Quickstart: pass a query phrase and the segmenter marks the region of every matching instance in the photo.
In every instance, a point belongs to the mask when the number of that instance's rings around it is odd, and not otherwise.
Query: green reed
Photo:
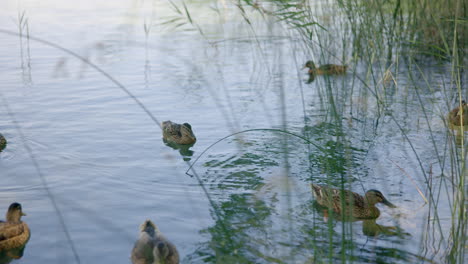
[[[422,237],[426,241],[437,239],[447,246],[445,255],[448,261],[462,263],[466,250],[466,236],[468,223],[466,213],[467,208],[465,191],[466,185],[466,149],[462,141],[461,145],[455,144],[455,139],[441,146],[436,140],[430,121],[430,115],[437,111],[444,121],[446,113],[468,95],[465,82],[466,62],[467,23],[466,11],[468,7],[466,1],[455,0],[445,1],[380,1],[339,0],[327,2],[332,5],[336,4],[336,17],[332,17],[328,26],[321,23],[319,4],[302,1],[272,1],[276,8],[265,8],[257,2],[245,1],[245,4],[263,14],[276,17],[276,22],[286,24],[289,30],[299,35],[305,45],[322,59],[332,58],[343,61],[357,61],[379,67],[369,67],[365,78],[355,76],[359,84],[352,84],[351,89],[358,89],[362,85],[366,89],[360,92],[375,97],[382,112],[391,111],[392,102],[387,100],[387,86],[392,85],[398,87],[398,70],[403,64],[407,71],[407,78],[414,83],[420,109],[424,117],[423,125],[429,132],[429,142],[438,158],[437,163],[442,172],[442,177],[435,179],[433,173],[427,173],[428,168],[433,166],[424,163],[406,132],[406,124],[390,116],[405,137],[418,161],[421,173],[425,179],[429,200],[430,214],[426,228],[428,233],[440,233],[440,237]],[[446,108],[427,104],[418,91],[417,82],[421,79],[425,80],[426,89],[433,91],[439,89],[428,81],[428,77],[421,67],[428,60],[449,64],[451,79],[442,86]],[[439,200],[450,199],[452,224],[449,235],[444,235],[441,227],[439,211]],[[338,128],[340,128],[342,114],[335,107],[333,89],[328,81],[324,88],[325,96],[322,100],[328,103]],[[342,252],[346,252],[345,237],[351,234],[344,223],[343,227]],[[337,49],[328,47],[327,43],[340,41],[344,43]],[[350,181],[344,176],[341,181],[341,187],[345,188]],[[437,186],[444,186],[444,189],[433,189],[434,180],[439,181]],[[342,262],[352,259],[342,255]],[[340,34],[330,33],[337,28]],[[346,135],[341,140],[346,141]],[[454,86],[456,91],[452,93]]]

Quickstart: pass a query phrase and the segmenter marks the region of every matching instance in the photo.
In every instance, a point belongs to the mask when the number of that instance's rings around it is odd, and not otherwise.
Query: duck
[[[189,123],[178,124],[170,121],[162,121],[163,139],[164,141],[171,142],[182,145],[188,145],[196,143],[196,138]]]
[[[154,223],[150,220],[145,220],[143,224],[140,225],[140,238],[136,241],[131,253],[131,260],[133,264],[179,264],[179,254],[175,245],[165,238]]]
[[[6,221],[0,221],[0,252],[7,251],[13,249],[24,247],[28,241],[30,237],[30,231],[28,226],[25,222],[21,221],[21,217],[27,214],[23,213],[21,204],[15,202],[10,205],[6,214]]]
[[[336,213],[340,215],[346,214],[355,219],[374,219],[379,217],[380,213],[379,209],[375,206],[377,203],[381,203],[392,208],[396,208],[396,206],[389,202],[380,191],[372,189],[367,191],[364,197],[354,192],[347,190],[342,190],[315,184],[311,184],[312,191],[318,204],[324,207],[329,207]],[[341,200],[342,197],[344,201]],[[343,204],[345,208],[342,207]]]
[[[6,147],[7,143],[6,139],[5,138],[1,133],[0,135],[0,151],[1,151]]]
[[[317,75],[330,75],[341,74],[345,74],[348,66],[346,65],[326,64],[322,65],[317,68],[312,60],[308,60],[310,61],[307,61],[304,67],[305,68],[309,68],[308,72],[311,77],[309,80],[311,79],[313,80],[316,74]]]
[[[455,126],[463,126],[461,125],[462,123],[464,127],[468,125],[468,105],[467,105],[465,100],[462,100],[461,105],[461,106],[457,107],[450,111],[448,118],[450,125]]]

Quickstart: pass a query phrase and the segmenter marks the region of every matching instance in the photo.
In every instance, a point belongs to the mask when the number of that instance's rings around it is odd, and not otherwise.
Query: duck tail
[[[157,259],[166,259],[169,255],[169,248],[167,244],[166,243],[161,241],[154,247],[153,254],[156,260]]]

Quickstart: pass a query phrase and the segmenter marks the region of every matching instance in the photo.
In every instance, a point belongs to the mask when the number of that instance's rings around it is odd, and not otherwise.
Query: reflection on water
[[[400,238],[405,238],[405,236],[410,236],[410,234],[404,231],[401,226],[388,226],[377,224],[378,218],[370,219],[360,219],[356,218],[344,217],[333,212],[319,204],[315,199],[313,205],[314,209],[323,217],[324,222],[332,221],[338,221],[351,222],[362,223],[362,233],[367,236],[373,237],[384,236],[397,236]]]
[[[464,146],[464,143],[466,142],[465,135],[466,130],[467,132],[468,126],[464,126],[458,127],[453,126],[450,128],[452,128],[455,139],[455,144],[460,147]]]
[[[22,259],[26,245],[25,243],[24,245],[23,245],[19,247],[7,250],[0,250],[0,264],[6,264],[11,262],[14,260]]]
[[[374,237],[382,235],[387,236],[398,236],[403,238],[405,236],[410,236],[410,234],[406,232],[399,226],[388,226],[380,225],[376,223],[376,219],[372,219],[370,220],[363,220],[362,227],[362,231],[364,235],[369,236],[374,236]]]
[[[179,150],[179,152],[182,157],[184,161],[190,161],[194,153],[194,151],[190,149],[196,143],[185,145],[177,144],[177,143],[170,141],[168,141],[163,138],[163,141],[165,145],[175,150]]]
[[[229,200],[218,204],[219,212],[222,220],[217,222],[215,225],[201,232],[210,235],[210,241],[200,244],[196,251],[189,257],[188,262],[190,263],[197,259],[201,259],[205,262],[235,263],[253,263],[251,262],[264,263],[279,259],[272,254],[263,251],[263,249],[273,250],[278,248],[273,239],[274,234],[270,234],[272,210],[262,201],[254,199],[251,194],[234,194],[229,196]]]

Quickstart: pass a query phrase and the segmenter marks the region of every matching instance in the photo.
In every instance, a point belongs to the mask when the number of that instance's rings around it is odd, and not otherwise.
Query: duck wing
[[[338,74],[345,73],[347,68],[347,66],[345,65],[325,64],[319,67],[319,70],[326,72],[330,74]]]
[[[344,206],[348,207],[352,206],[361,207],[365,206],[365,202],[364,198],[360,195],[354,192],[347,190],[343,190],[312,184],[312,188],[319,204],[327,207],[332,206],[336,209],[342,208],[344,202]],[[344,197],[342,202],[341,197]]]
[[[24,222],[18,223],[5,223],[4,221],[0,227],[0,241],[14,237],[19,235],[23,233],[28,228],[26,224]]]
[[[6,223],[1,226],[0,233],[0,250],[8,250],[21,247],[25,245],[28,241],[30,237],[30,232],[29,228],[26,223],[22,222],[20,223]]]

